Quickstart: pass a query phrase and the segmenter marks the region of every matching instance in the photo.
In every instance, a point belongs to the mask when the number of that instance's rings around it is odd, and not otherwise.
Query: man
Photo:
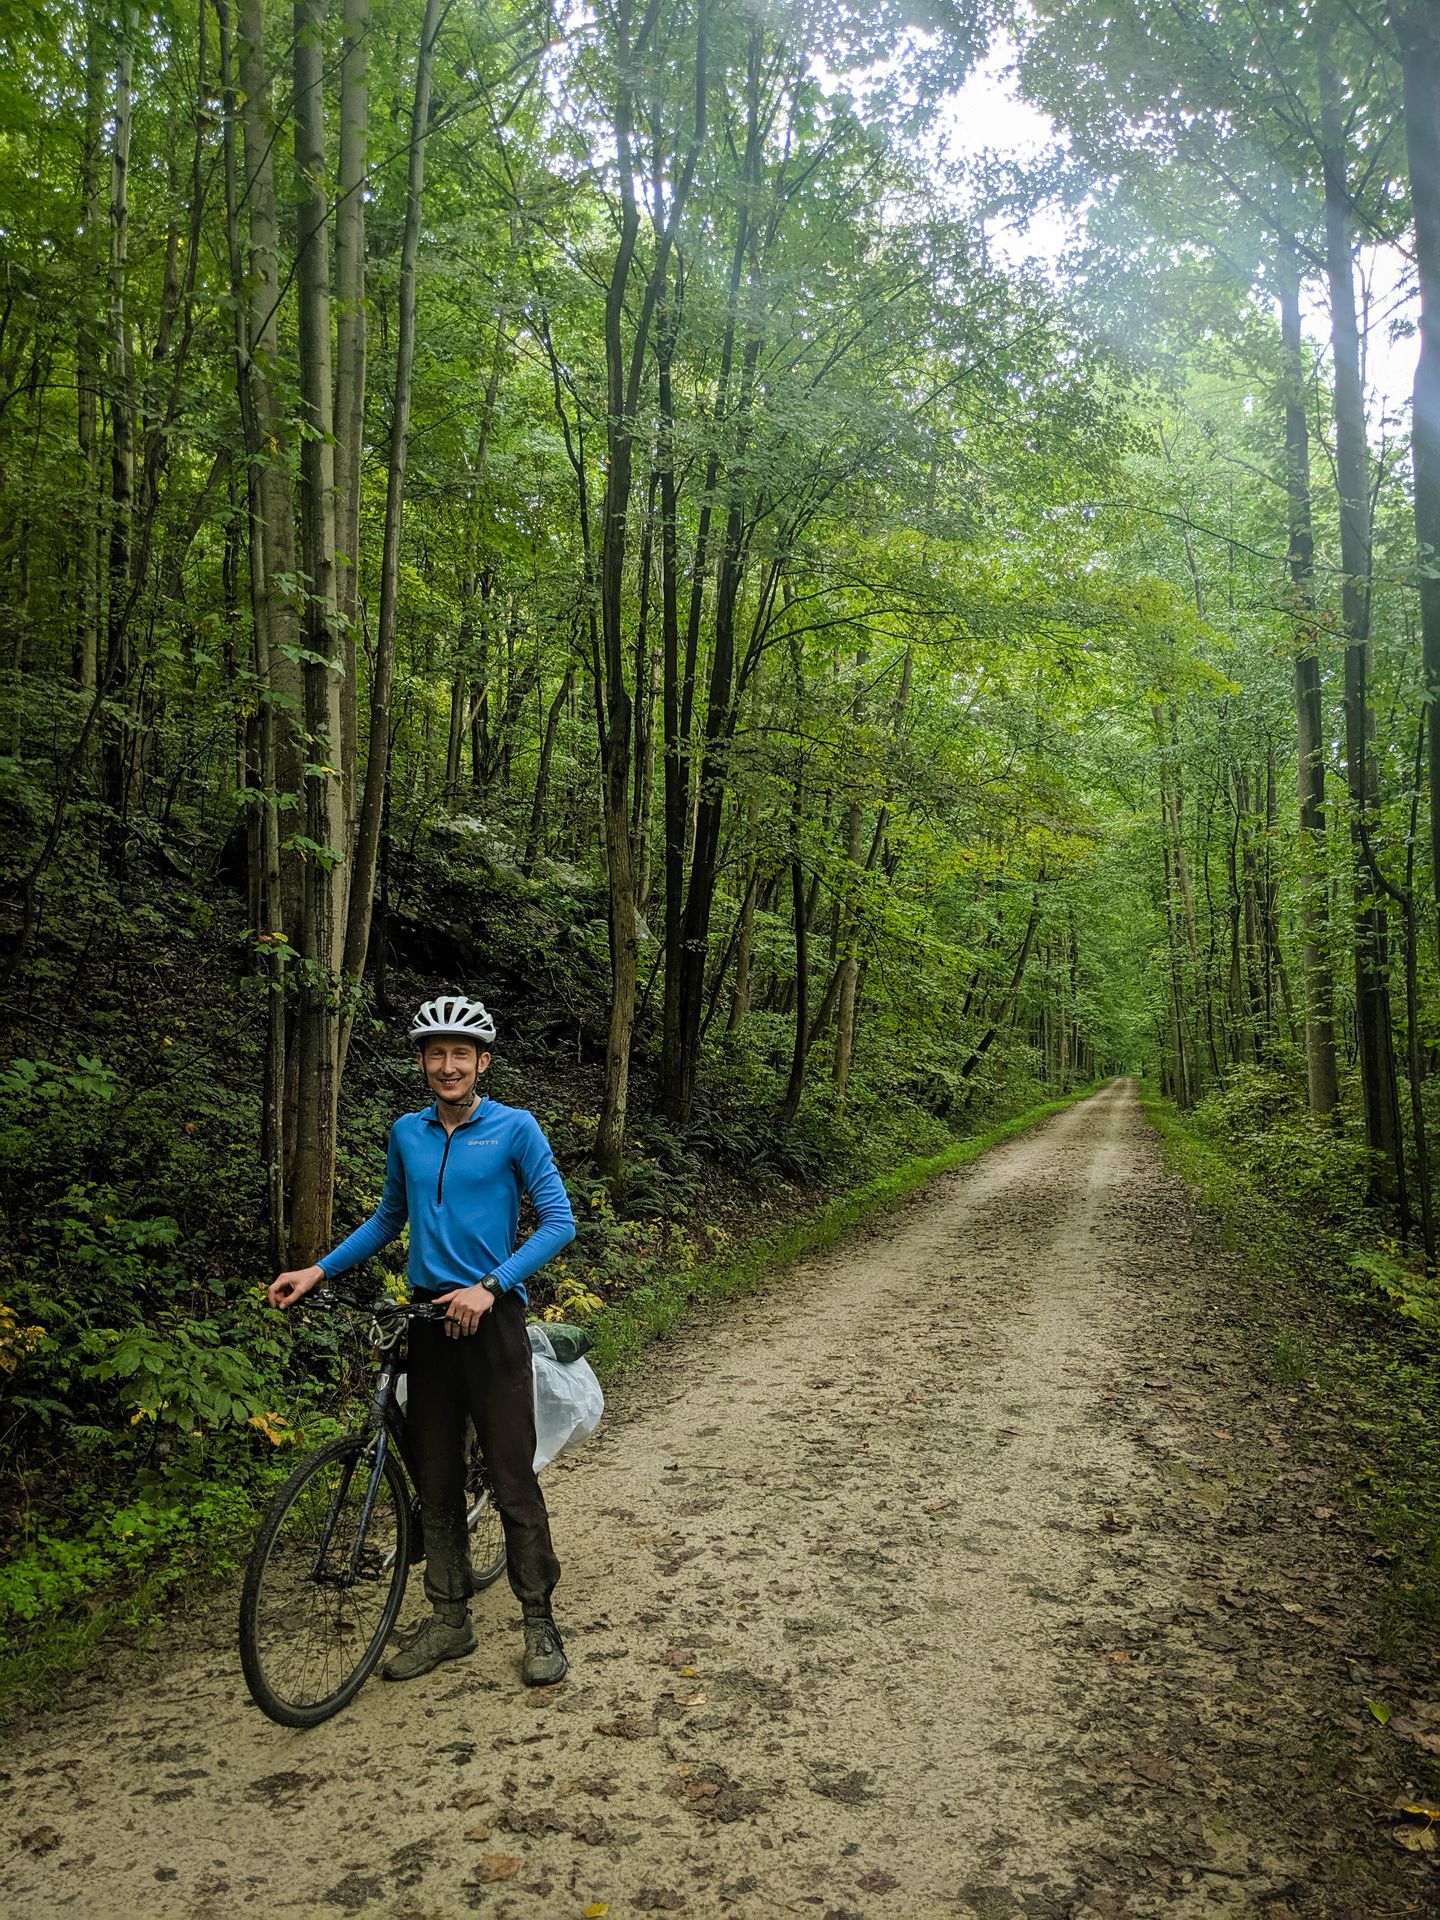
[[[574,1218],[548,1142],[532,1114],[481,1095],[478,1084],[491,1063],[495,1026],[481,1001],[444,995],[421,1006],[410,1032],[434,1105],[399,1117],[390,1130],[385,1191],[374,1215],[316,1265],[278,1275],[268,1292],[271,1305],[287,1309],[314,1287],[371,1257],[410,1225],[408,1276],[414,1295],[448,1305],[445,1319],[411,1324],[407,1419],[415,1451],[426,1549],[425,1589],[433,1614],[382,1671],[388,1680],[406,1680],[475,1650],[464,1482],[464,1432],[467,1412],[480,1440],[504,1529],[510,1584],[522,1608],[524,1631],[523,1679],[527,1685],[555,1684],[568,1666],[550,1604],[560,1570],[533,1464],[536,1443],[525,1281],[575,1237]],[[539,1211],[540,1226],[517,1250],[515,1242],[523,1189]]]

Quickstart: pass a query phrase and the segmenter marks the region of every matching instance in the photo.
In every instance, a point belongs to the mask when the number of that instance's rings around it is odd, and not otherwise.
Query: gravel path
[[[1427,1861],[1398,1849],[1384,1814],[1406,1781],[1364,1725],[1365,1543],[1339,1529],[1302,1451],[1283,1389],[1259,1375],[1236,1282],[1192,1241],[1179,1186],[1168,1177],[1124,1081],[931,1187],[900,1213],[658,1349],[618,1390],[598,1440],[547,1480],[565,1577],[557,1601],[573,1664],[561,1688],[528,1695],[518,1686],[518,1620],[504,1584],[476,1602],[481,1651],[403,1689],[373,1682],[338,1721],[303,1735],[274,1728],[248,1703],[235,1663],[230,1603],[122,1688],[102,1678],[10,1743],[0,1773],[6,1915],[176,1915],[566,1916],[651,1913],[1124,1920],[1124,1916],[1381,1916],[1440,1912]]]

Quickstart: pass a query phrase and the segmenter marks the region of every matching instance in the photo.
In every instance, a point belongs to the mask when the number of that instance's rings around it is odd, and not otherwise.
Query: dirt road
[[[9,1746],[0,1768],[6,1914],[175,1915],[578,1916],[599,1902],[615,1917],[643,1913],[1121,1920],[1121,1916],[1380,1916],[1439,1911],[1425,1862],[1396,1848],[1385,1817],[1404,1770],[1363,1726],[1363,1698],[1384,1689],[1365,1660],[1364,1545],[1339,1529],[1283,1388],[1259,1376],[1235,1283],[1198,1249],[1125,1082],[954,1174],[853,1243],[663,1347],[616,1393],[602,1436],[547,1481],[565,1575],[557,1603],[573,1663],[561,1688],[528,1696],[519,1686],[516,1610],[503,1584],[476,1602],[481,1651],[405,1688],[372,1683],[341,1719],[305,1735],[278,1730],[249,1705],[237,1670],[228,1598],[201,1644],[157,1656],[125,1692],[102,1680]]]

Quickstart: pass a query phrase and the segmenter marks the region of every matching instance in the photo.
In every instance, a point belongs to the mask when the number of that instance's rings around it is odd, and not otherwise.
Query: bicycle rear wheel
[[[353,1698],[376,1665],[401,1606],[409,1561],[410,1494],[397,1460],[388,1453],[362,1540],[359,1531],[373,1464],[374,1437],[350,1434],[331,1442],[302,1463],[270,1502],[249,1558],[241,1601],[239,1639],[242,1668],[253,1699],[270,1718],[289,1727],[312,1727],[339,1711]]]
[[[477,1440],[472,1427],[468,1430],[467,1513],[466,1518],[470,1541],[469,1553],[473,1589],[478,1592],[487,1588],[497,1580],[506,1567],[506,1545],[500,1516],[496,1506]]]

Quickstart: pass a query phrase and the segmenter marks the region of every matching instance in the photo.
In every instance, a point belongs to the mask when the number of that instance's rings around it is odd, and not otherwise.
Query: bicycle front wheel
[[[241,1601],[239,1638],[242,1669],[253,1699],[272,1720],[291,1727],[312,1727],[339,1711],[352,1699],[377,1664],[400,1609],[409,1561],[410,1495],[395,1456],[387,1454],[368,1520],[363,1518],[373,1470],[374,1436],[348,1435],[331,1442],[302,1463],[270,1502],[249,1558]]]

